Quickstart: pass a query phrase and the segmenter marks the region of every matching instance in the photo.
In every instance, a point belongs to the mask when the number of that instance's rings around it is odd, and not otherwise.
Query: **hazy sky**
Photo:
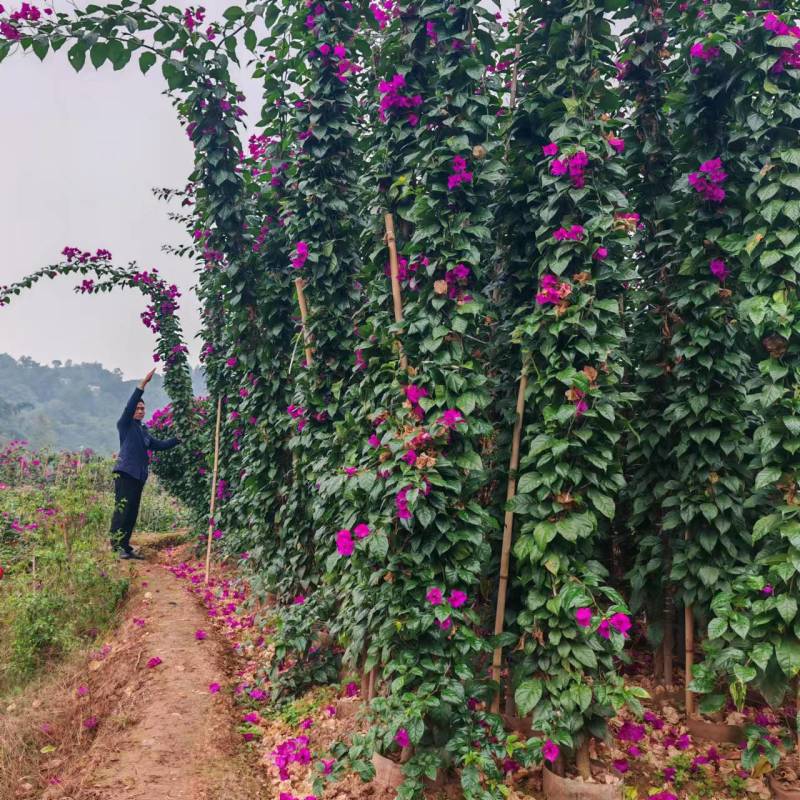
[[[33,54],[20,51],[0,64],[0,151],[0,284],[8,284],[59,259],[64,246],[110,250],[117,265],[136,260],[141,267],[155,268],[184,291],[180,312],[192,363],[197,363],[199,318],[196,299],[190,291],[195,279],[192,263],[161,253],[161,244],[181,242],[186,236],[181,226],[167,219],[167,205],[155,199],[150,191],[154,186],[183,187],[192,167],[192,149],[168,98],[161,93],[165,84],[157,65],[144,77],[134,61],[117,73],[107,63],[96,71],[88,61],[79,74],[67,63],[65,47],[42,62]],[[71,290],[80,281],[60,278],[42,282],[0,310],[0,350],[16,357],[27,355],[44,364],[53,360],[94,361],[122,369],[126,378],[139,377],[151,368],[155,337],[139,320],[145,298],[129,289],[95,296],[77,295]],[[257,120],[260,91],[256,83],[239,76],[249,120]],[[223,0],[204,0],[209,23],[231,4]],[[68,8],[64,0],[55,0],[55,8]],[[508,12],[511,0],[503,0],[501,7]]]
[[[116,263],[123,265],[135,259],[141,267],[156,268],[185,292],[179,311],[194,364],[200,349],[194,337],[200,325],[196,300],[189,290],[195,279],[192,263],[161,253],[161,244],[181,242],[186,236],[181,226],[167,220],[167,205],[151,195],[152,186],[183,187],[192,168],[192,149],[168,98],[161,93],[165,84],[157,66],[143,77],[134,61],[117,73],[107,64],[96,71],[88,61],[79,74],[67,63],[65,47],[42,62],[32,53],[19,52],[0,63],[0,153],[0,284],[8,284],[60,258],[63,246],[110,250]],[[45,364],[53,360],[99,361],[109,368],[120,367],[127,378],[140,376],[153,366],[154,335],[139,321],[145,298],[129,289],[95,296],[76,295],[72,290],[79,280],[58,278],[42,282],[0,310],[0,351],[18,357],[25,354]],[[257,119],[258,86],[245,83],[249,116]],[[205,0],[209,20],[231,3]]]

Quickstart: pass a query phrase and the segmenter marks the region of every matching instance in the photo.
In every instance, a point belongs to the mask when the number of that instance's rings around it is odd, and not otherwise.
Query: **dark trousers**
[[[124,473],[115,473],[115,504],[110,531],[112,548],[122,549],[128,552],[132,550],[130,543],[131,536],[137,519],[144,482]]]

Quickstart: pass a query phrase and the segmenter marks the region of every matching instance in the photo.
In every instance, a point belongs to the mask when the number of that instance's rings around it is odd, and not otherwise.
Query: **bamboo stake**
[[[386,213],[384,217],[386,232],[385,238],[389,249],[390,263],[390,271],[394,310],[395,322],[399,323],[403,322],[403,316],[397,251],[393,217],[391,213]],[[402,344],[398,338],[397,343],[399,351],[401,368],[405,371],[408,367],[408,361],[403,351]]]
[[[694,715],[694,699],[693,694],[689,687],[692,677],[692,671],[694,660],[694,625],[693,610],[692,606],[687,604],[684,609],[685,629],[685,703],[687,720]]]
[[[303,278],[298,277],[294,281],[297,293],[298,303],[300,308],[304,341],[305,343],[305,353],[307,365],[311,365],[313,350],[310,345],[310,335],[308,329],[308,309],[304,293],[306,283]]]
[[[205,583],[208,584],[209,580],[210,568],[211,548],[213,529],[213,518],[215,510],[216,493],[216,489],[218,470],[219,448],[222,398],[220,394],[218,398],[215,431],[214,456],[211,491],[209,521],[207,540],[207,548],[205,568]]]
[[[514,515],[512,511],[505,511],[504,528],[501,553],[500,572],[494,632],[496,636],[502,634],[504,625],[506,599],[509,570],[510,551],[512,540]],[[519,464],[519,453],[524,411],[525,396],[527,385],[527,376],[524,366],[520,378],[516,407],[516,417],[513,432],[506,500],[510,501],[516,494],[516,474]],[[493,652],[492,679],[499,684],[502,659],[502,647],[498,646]],[[492,702],[492,713],[499,713],[500,701],[499,689]]]
[[[368,690],[367,699],[371,702],[375,698],[376,694],[376,680],[377,668],[373,667],[369,673],[368,686]]]

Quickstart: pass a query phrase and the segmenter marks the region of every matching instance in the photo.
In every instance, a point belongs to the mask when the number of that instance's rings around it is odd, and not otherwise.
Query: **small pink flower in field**
[[[200,629],[196,629],[195,636],[196,640],[201,641],[206,639],[207,638],[207,634],[204,630]]]
[[[559,150],[557,143],[551,142],[546,145],[542,146],[543,155],[548,156],[556,156]]]
[[[156,656],[149,659],[147,663],[147,667],[151,669],[156,667],[162,663],[162,658]]]
[[[243,739],[247,742],[252,741],[255,737],[253,733],[249,732],[245,732],[243,735]]]
[[[306,599],[304,595],[300,594],[299,594],[294,597],[293,602],[294,605],[302,605],[305,603]]]
[[[560,753],[560,747],[550,739],[547,739],[542,747],[542,754],[544,759],[551,763],[557,759]]]
[[[145,620],[140,618],[133,618],[132,623],[133,621],[133,624],[140,627],[144,625],[145,625]]]
[[[336,710],[335,706],[331,705],[328,705],[325,710],[329,717],[333,717],[336,716]]]
[[[448,601],[451,607],[455,609],[459,608],[465,604],[468,598],[467,594],[462,591],[458,590],[453,590],[450,595]]]
[[[306,718],[300,723],[300,727],[302,730],[306,730],[310,729],[313,725],[313,720],[310,718]]]
[[[84,720],[83,727],[89,730],[96,728],[99,723],[99,719],[95,715]]]
[[[765,596],[769,596],[774,594],[774,588],[769,584],[768,584],[763,587],[761,591]]]
[[[353,554],[354,544],[350,530],[346,529],[340,529],[336,535],[336,544],[339,554],[344,557],[348,557]]]
[[[633,758],[637,758],[641,756],[642,752],[640,748],[636,745],[632,745],[626,749],[627,755]]]
[[[436,587],[431,587],[426,594],[426,598],[431,605],[437,606],[442,604],[443,600],[443,595],[442,590]]]
[[[331,51],[331,46],[326,43],[324,43],[318,47],[319,50],[322,55],[328,55]]]
[[[229,367],[234,367],[237,365],[238,361],[236,357],[229,357],[226,361],[226,365]]]
[[[368,441],[371,447],[376,448],[380,447],[381,442],[377,435],[373,433],[369,438]]]
[[[354,527],[353,531],[357,537],[357,538],[362,539],[366,538],[370,534],[370,529],[368,525],[364,523],[360,523]]]
[[[338,58],[345,58],[347,53],[346,52],[346,48],[342,45],[336,45],[334,48],[334,55]]]
[[[436,619],[435,622],[438,627],[442,630],[445,631],[449,630],[452,626],[452,621],[450,617],[445,618],[447,619],[442,620]]]
[[[351,477],[357,474],[359,468],[355,467],[346,467],[345,466],[344,471],[347,475]]]
[[[587,607],[583,608],[579,608],[575,613],[576,621],[579,626],[586,628],[590,626],[592,618],[592,612],[590,608]]]
[[[612,762],[614,769],[615,769],[622,774],[626,773],[629,769],[629,763],[627,759],[617,759]]]
[[[219,692],[221,687],[220,688],[220,683],[214,682],[209,685],[209,691],[211,694],[215,694]]]
[[[333,767],[335,763],[335,759],[322,759],[321,763],[323,768],[323,774],[326,775],[331,774]]]
[[[600,624],[597,631],[600,636],[606,639],[610,639],[610,625],[608,620],[603,619]]]
[[[243,721],[246,722],[255,724],[259,723],[260,719],[259,713],[254,711],[243,715]]]
[[[84,685],[82,685],[77,688],[77,696],[80,697],[86,696],[89,692],[89,688]]]
[[[407,730],[403,728],[399,728],[394,737],[395,742],[402,747],[410,747],[410,739]]]
[[[265,692],[258,688],[256,688],[249,691],[249,695],[252,699],[259,700],[264,700],[267,696]]]
[[[358,695],[360,691],[359,686],[355,682],[351,682],[346,685],[345,692],[346,697],[353,697]]]
[[[592,257],[595,260],[604,260],[608,255],[608,249],[603,246],[599,246],[595,251]]]

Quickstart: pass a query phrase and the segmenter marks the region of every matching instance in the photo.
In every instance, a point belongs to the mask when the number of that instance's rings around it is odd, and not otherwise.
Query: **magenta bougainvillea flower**
[[[215,694],[219,692],[221,687],[220,688],[220,683],[214,682],[209,685],[209,691],[211,694]]]
[[[354,682],[349,682],[345,688],[345,696],[349,698],[352,697],[357,696],[360,692],[359,686]]]
[[[301,594],[297,594],[293,599],[293,604],[296,605],[301,605],[305,604],[306,600],[305,596]]]
[[[720,52],[720,48],[711,45],[707,45],[701,42],[696,42],[690,49],[690,55],[692,58],[708,62],[719,56]]]
[[[395,734],[394,739],[397,744],[401,747],[410,747],[410,739],[407,730],[403,728],[399,728]]]
[[[196,630],[195,635],[196,640],[201,641],[206,639],[207,638],[207,634],[203,629],[200,629]]]
[[[626,636],[631,627],[631,620],[626,614],[619,612],[612,614],[609,620],[609,623],[611,627],[624,636]]]
[[[88,695],[89,691],[88,687],[84,685],[82,685],[77,688],[76,692],[78,697],[82,697]]]
[[[770,596],[774,594],[774,588],[769,583],[762,588],[761,592],[766,596]]]
[[[624,152],[625,148],[625,143],[623,139],[612,136],[609,136],[607,140],[610,147],[618,153]]]
[[[592,612],[590,608],[584,607],[576,610],[575,615],[576,621],[579,626],[585,628],[590,626],[592,618]]]
[[[395,497],[395,502],[398,519],[411,519],[412,515],[408,506],[407,493],[413,487],[407,486],[400,490]]]
[[[364,523],[359,523],[352,529],[358,539],[363,539],[367,537],[370,533],[370,529],[368,525]]]
[[[608,257],[608,249],[603,246],[599,246],[593,254],[592,258],[595,260],[602,261]]]
[[[567,240],[574,241],[581,241],[585,233],[585,229],[580,225],[574,224],[569,229],[562,227],[553,232],[553,237],[558,241],[563,241]]]
[[[83,723],[83,727],[89,730],[93,729],[97,727],[99,723],[99,718],[95,716],[92,716],[85,719]]]
[[[560,749],[558,745],[550,739],[547,739],[542,746],[542,755],[545,760],[551,763],[557,759],[560,753]]]
[[[156,667],[162,663],[162,658],[156,656],[149,659],[147,663],[147,667],[151,669]]]
[[[449,630],[452,626],[452,621],[449,616],[443,620],[435,619],[435,623],[441,630],[445,631]]]
[[[441,417],[436,420],[437,424],[450,428],[454,428],[455,426],[466,422],[461,413],[455,409],[448,409],[443,412]]]
[[[542,146],[543,155],[548,157],[555,156],[559,152],[559,148],[557,143],[551,142],[546,145]]]
[[[353,554],[354,546],[351,531],[347,529],[340,529],[336,535],[336,544],[339,554],[343,557],[348,557]]]
[[[380,447],[381,443],[377,435],[372,433],[368,439],[368,441],[371,447],[376,448]]]
[[[730,272],[725,263],[722,259],[712,259],[709,264],[709,269],[712,275],[720,281],[724,281],[728,276]]]
[[[722,186],[727,178],[721,159],[715,158],[702,163],[700,167],[700,172],[693,172],[689,174],[688,181],[691,186],[706,199],[712,202],[720,203],[725,199],[726,193]]]
[[[299,241],[295,246],[295,251],[296,255],[291,259],[291,264],[294,269],[299,269],[303,267],[308,257],[309,253],[308,244],[303,241]]]
[[[397,72],[389,81],[383,80],[379,82],[378,89],[381,96],[379,107],[379,117],[382,122],[386,122],[389,118],[402,116],[405,121],[413,127],[418,123],[419,115],[413,110],[419,108],[423,103],[423,97],[418,94],[409,95],[404,93],[406,86],[405,77]]]
[[[540,291],[536,296],[536,301],[538,305],[552,304],[556,305],[570,295],[573,287],[567,282],[561,282],[553,275],[549,273],[543,276],[540,280]]]
[[[452,164],[453,171],[448,177],[448,190],[451,191],[463,183],[471,183],[473,178],[473,172],[466,170],[466,161],[460,156],[454,156]]]
[[[467,594],[460,590],[452,590],[448,600],[450,606],[455,609],[462,607],[466,603],[468,598]]]
[[[442,590],[437,587],[432,587],[427,591],[426,597],[427,601],[432,605],[437,606],[443,604],[443,594]]]

